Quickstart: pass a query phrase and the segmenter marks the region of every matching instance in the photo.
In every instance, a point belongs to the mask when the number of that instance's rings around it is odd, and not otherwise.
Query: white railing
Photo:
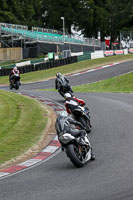
[[[55,30],[47,29],[32,27],[32,31],[29,31],[27,26],[19,25],[14,24],[0,23],[0,27],[2,31],[16,35],[21,36],[23,36],[24,39],[27,38],[31,39],[35,41],[41,41],[55,43],[66,43],[82,45],[95,46],[101,46],[101,41],[97,39],[92,38],[88,38],[78,37],[79,38],[72,36],[72,37],[67,35],[63,36],[64,35],[58,33],[62,33]],[[47,31],[47,32],[44,31],[48,30]],[[52,32],[53,30],[53,34]],[[48,34],[45,34],[46,33]]]

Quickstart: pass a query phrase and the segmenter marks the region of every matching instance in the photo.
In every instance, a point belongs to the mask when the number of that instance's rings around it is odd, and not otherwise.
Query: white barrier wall
[[[92,54],[91,52],[91,59],[103,58],[107,56],[120,55],[125,55],[129,53],[133,53],[133,48],[129,48],[131,49],[117,50],[110,50],[104,51],[102,50],[93,52]],[[16,66],[19,67],[29,65],[31,64],[31,61],[26,61],[24,62],[16,63]],[[84,55],[84,52],[78,52],[74,53],[71,53],[71,56],[77,56]],[[44,57],[44,62],[47,61],[48,61],[48,57],[46,57],[45,59]],[[56,55],[55,58],[55,60],[59,59],[58,55]],[[1,66],[0,68],[1,70]]]
[[[112,50],[107,50],[109,51],[104,51],[104,55],[105,57],[108,56],[113,56],[114,55],[114,51]]]
[[[114,55],[123,55],[124,54],[124,50],[114,50]]]
[[[104,51],[102,50],[100,51],[96,51],[93,53],[91,53],[91,59],[103,58],[104,56]]]
[[[128,49],[123,49],[125,50],[112,50],[104,51],[104,55],[105,57],[108,56],[118,55],[122,55],[126,54],[124,55],[128,54]]]
[[[29,65],[31,64],[31,61],[26,61],[24,62],[16,63],[16,67],[19,67]]]
[[[133,53],[133,48],[131,48],[127,51],[130,53]]]
[[[128,49],[124,49],[124,55],[127,55],[128,53]]]
[[[71,53],[71,56],[78,56],[83,55],[83,52],[78,52],[74,53]]]

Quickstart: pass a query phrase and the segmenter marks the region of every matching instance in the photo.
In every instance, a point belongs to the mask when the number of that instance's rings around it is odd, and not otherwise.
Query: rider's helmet
[[[61,73],[59,71],[56,75],[57,78],[61,77]]]
[[[17,69],[17,67],[12,68],[16,71]]]
[[[61,111],[58,116],[67,117],[68,115],[69,114],[65,111]]]
[[[64,96],[65,99],[67,99],[71,97],[71,94],[69,93],[65,93]]]

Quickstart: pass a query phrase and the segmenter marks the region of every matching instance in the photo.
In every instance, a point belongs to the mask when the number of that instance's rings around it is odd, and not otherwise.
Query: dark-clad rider
[[[58,137],[59,139],[60,137],[60,136],[66,133],[71,133],[71,135],[75,136],[73,137],[83,136],[87,133],[86,132],[83,128],[82,124],[79,122],[73,119],[71,115],[67,115],[69,114],[65,111],[61,111],[63,112],[60,112],[56,120],[55,127]],[[91,159],[94,160],[95,158],[95,156],[92,149],[91,153],[92,151]],[[79,126],[82,129],[78,129]],[[62,145],[62,151],[63,149],[63,143]],[[91,146],[90,148],[92,148]]]
[[[14,78],[15,73],[16,75],[17,73],[20,77],[20,73],[18,69],[16,68],[18,67],[14,67],[11,72],[9,76],[10,85],[13,80]]]
[[[56,75],[55,84],[55,89],[58,90],[59,93],[63,96],[64,96],[63,88],[63,84],[66,83],[68,86],[71,92],[73,93],[73,90],[72,92],[71,88],[69,84],[69,81],[65,76],[58,72]]]

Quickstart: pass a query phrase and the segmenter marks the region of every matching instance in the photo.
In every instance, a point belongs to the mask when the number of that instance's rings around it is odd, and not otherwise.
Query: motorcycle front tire
[[[10,90],[12,90],[12,85],[9,86]]]
[[[19,84],[20,86],[19,81],[16,81],[15,89],[18,90],[19,88]]]
[[[84,167],[82,166],[86,163],[85,162],[84,158],[80,155],[78,147],[74,144],[69,144],[67,147],[66,151],[67,153],[68,158],[69,157],[71,161],[75,166],[79,168],[82,167]]]

